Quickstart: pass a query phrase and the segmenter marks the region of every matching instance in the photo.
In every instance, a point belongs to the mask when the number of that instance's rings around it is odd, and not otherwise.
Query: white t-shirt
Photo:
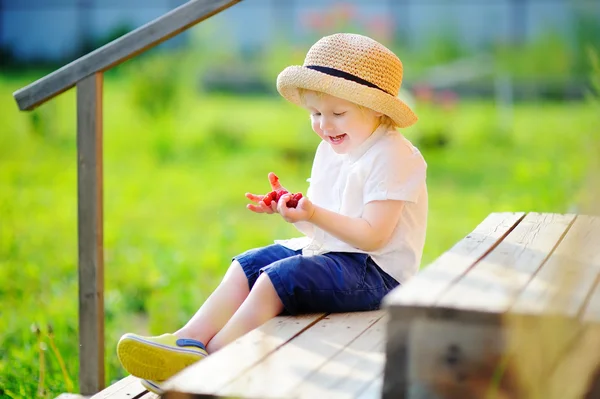
[[[346,216],[357,218],[362,216],[366,203],[378,200],[401,200],[405,202],[401,216],[391,238],[385,246],[376,251],[368,252],[377,265],[400,283],[404,283],[418,271],[421,260],[426,234],[428,199],[426,183],[426,163],[418,149],[396,130],[382,124],[364,143],[348,154],[337,154],[326,141],[322,141],[318,146],[312,168],[307,197],[316,205]],[[306,236],[284,240],[274,241],[293,250],[303,249],[303,255],[315,255],[331,252],[352,252],[367,253],[342,241],[308,222],[299,222],[294,225]]]

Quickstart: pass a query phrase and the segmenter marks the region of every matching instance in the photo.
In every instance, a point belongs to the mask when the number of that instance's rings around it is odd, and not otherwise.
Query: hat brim
[[[397,97],[391,95],[379,89],[370,87],[339,77],[333,76],[301,66],[292,66],[285,68],[277,77],[277,90],[287,100],[299,106],[304,106],[298,90],[300,88],[321,92],[344,99],[384,114],[390,117],[398,127],[403,128],[413,125],[418,119],[410,107]]]

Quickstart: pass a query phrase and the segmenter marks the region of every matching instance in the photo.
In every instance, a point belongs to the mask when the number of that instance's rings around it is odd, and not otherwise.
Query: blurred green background
[[[421,119],[417,125],[402,132],[421,149],[428,164],[430,211],[423,267],[467,234],[491,212],[597,212],[589,185],[597,178],[600,153],[600,80],[598,20],[581,19],[569,41],[551,31],[527,41],[493,43],[480,49],[464,49],[461,39],[451,34],[435,36],[424,46],[409,46],[403,36],[360,23],[362,18],[341,3],[325,10],[300,43],[276,40],[251,53],[240,50],[230,38],[218,50],[207,45],[216,39],[211,23],[194,28],[186,45],[155,49],[106,73],[104,91],[104,197],[106,346],[107,384],[125,376],[114,351],[117,339],[125,332],[160,334],[182,326],[219,282],[232,256],[250,248],[270,244],[274,239],[296,235],[295,229],[276,216],[256,215],[246,210],[244,192],[268,192],[267,172],[276,172],[288,189],[304,192],[318,138],[310,129],[308,115],[277,96],[273,86],[278,72],[289,64],[300,64],[311,41],[335,31],[352,31],[376,37],[394,50],[405,63],[405,96]],[[31,112],[20,112],[11,94],[61,65],[44,62],[22,64],[6,56],[0,72],[0,340],[0,398],[54,397],[63,392],[78,392],[76,120],[74,89]],[[88,46],[95,48],[123,32],[117,31]]]

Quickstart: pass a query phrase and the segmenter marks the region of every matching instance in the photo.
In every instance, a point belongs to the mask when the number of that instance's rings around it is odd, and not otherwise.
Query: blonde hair
[[[297,88],[300,98],[303,104],[306,105],[305,97],[307,93],[314,93],[319,98],[323,96],[324,92],[301,88]],[[388,125],[393,128],[397,128],[397,126],[393,119],[387,115],[384,114],[379,117],[379,125]],[[372,109],[363,106],[350,101],[354,104],[360,109],[363,114],[368,110],[373,111]]]

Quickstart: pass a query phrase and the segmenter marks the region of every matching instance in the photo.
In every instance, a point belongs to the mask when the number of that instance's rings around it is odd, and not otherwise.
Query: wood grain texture
[[[586,216],[578,216],[562,241],[545,264],[539,271],[518,298],[511,310],[516,313],[541,314],[551,314],[574,318],[583,312],[588,298],[600,273],[600,218],[594,218]]]
[[[356,396],[356,399],[381,399],[382,395],[383,375],[380,375],[374,379],[365,389]]]
[[[294,317],[276,317],[258,328],[252,331],[203,360],[187,368],[165,383],[164,390],[176,392],[202,394],[214,394],[246,371],[255,367],[277,350],[323,318],[326,314],[312,314]]]
[[[513,303],[517,295],[521,292],[550,255],[565,233],[574,219],[575,215],[545,214],[529,213],[504,240],[443,295],[436,303],[437,308],[453,308],[463,313],[472,312],[479,312],[499,315],[507,311]]]
[[[398,316],[392,315],[387,323],[386,346],[385,350],[386,360],[384,368],[384,378],[381,393],[383,399],[403,399],[409,397],[409,382],[408,378],[409,368],[408,356],[409,350],[409,338],[411,325],[417,320],[425,317],[423,309],[417,308],[406,308],[406,314]]]
[[[355,398],[357,394],[368,389],[374,381],[382,379],[385,360],[384,353],[386,317],[382,317],[364,331],[353,341],[342,350],[332,357],[323,365],[308,375],[295,387],[291,391],[296,398],[326,398],[338,399]]]
[[[103,389],[105,384],[104,355],[104,269],[103,246],[103,158],[102,109],[102,96],[103,74],[97,73],[79,82],[77,86],[77,134],[78,196],[79,312],[79,369],[80,392],[85,395],[91,395]]]
[[[434,304],[438,298],[466,273],[475,264],[501,241],[520,221],[524,217],[524,213],[492,213],[469,234],[405,284],[392,291],[384,300],[384,306],[393,308],[399,306],[413,305],[418,306],[428,306]]]
[[[72,87],[85,78],[98,72],[102,72],[127,60],[163,42],[202,21],[224,10],[241,1],[242,0],[190,0],[179,7],[162,16],[86,55],[21,89],[16,91],[13,95],[16,100],[20,110],[31,110]]]
[[[63,393],[58,396],[54,399],[88,399],[91,397],[87,396],[83,396],[78,394],[68,393]]]
[[[506,347],[504,335],[501,326],[482,323],[463,323],[459,320],[420,319],[413,322],[410,330],[408,363],[409,367],[408,380],[413,393],[410,397],[461,399],[469,399],[484,398],[489,389],[491,380],[501,360]]]
[[[585,309],[581,319],[585,322],[591,322],[600,324],[600,279],[597,279],[595,288],[591,295]]]
[[[127,376],[94,395],[93,395],[91,399],[130,399],[142,397],[148,392],[141,384],[138,378],[131,376]]]
[[[479,261],[502,241],[520,222],[524,217],[525,213],[492,213],[469,234],[406,284],[396,289],[384,299],[384,304],[389,314],[389,320],[387,328],[386,359],[382,392],[382,397],[386,399],[401,399],[409,396],[410,390],[408,379],[409,366],[408,361],[408,342],[411,324],[416,320],[427,317],[427,313],[435,309],[434,305],[442,295],[446,292],[470,270]]]
[[[331,314],[323,319],[237,378],[218,392],[221,396],[237,396],[261,398],[281,398],[295,395],[294,387],[298,386],[305,378],[327,363],[329,359],[336,355],[358,336],[383,316],[383,312],[379,311],[372,312],[359,312]]]
[[[529,392],[529,397],[535,396],[550,399],[577,398],[582,398],[594,383],[600,376],[600,326],[596,325],[586,327],[576,340],[573,341],[572,345],[556,365],[547,373],[533,392]],[[596,390],[596,394],[600,393]]]

